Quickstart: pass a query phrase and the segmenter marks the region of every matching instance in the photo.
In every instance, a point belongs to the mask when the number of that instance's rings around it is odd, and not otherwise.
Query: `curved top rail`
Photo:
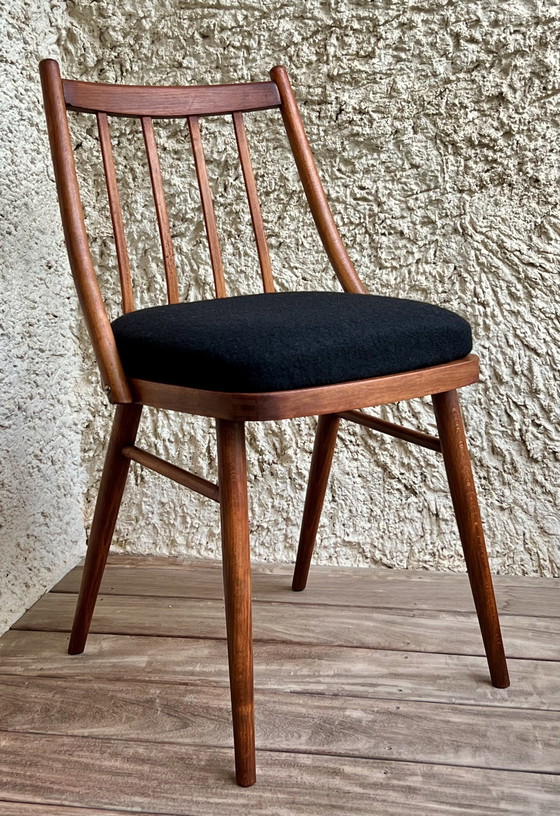
[[[63,80],[64,97],[68,110],[93,113],[102,112],[114,116],[166,118],[213,115],[259,110],[279,107],[281,103],[279,92],[274,81],[240,84],[181,87],[159,86],[133,86]]]

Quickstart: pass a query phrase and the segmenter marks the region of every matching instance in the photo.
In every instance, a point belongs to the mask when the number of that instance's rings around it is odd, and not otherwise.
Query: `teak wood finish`
[[[141,119],[142,129],[146,150],[159,231],[160,235],[169,303],[179,303],[179,298],[176,267],[171,233],[163,186],[162,174],[158,155],[152,118],[144,115]]]
[[[163,87],[120,86],[62,80],[56,61],[44,60],[40,67],[47,122],[69,260],[107,396],[117,407],[94,517],[69,649],[74,654],[84,649],[131,459],[220,503],[222,532],[223,572],[237,782],[248,787],[256,781],[255,751],[250,569],[244,422],[320,415],[313,457],[293,585],[296,591],[305,587],[341,418],[442,453],[493,684],[503,688],[510,685],[477,500],[456,389],[478,381],[478,359],[473,355],[444,365],[371,379],[306,389],[258,394],[212,392],[127,378],[123,369],[90,254],[73,155],[67,110],[96,114],[125,312],[134,310],[133,292],[108,121],[109,115],[139,118],[144,137],[162,247],[169,303],[179,302],[176,265],[152,119],[173,117],[185,119],[190,135],[217,297],[226,296],[224,269],[198,117],[225,114],[232,115],[265,293],[275,289],[242,113],[279,108],[309,205],[328,257],[344,292],[366,293],[345,248],[329,208],[286,71],[281,67],[272,68],[271,81],[227,86]],[[219,484],[213,484],[134,446],[143,405],[213,417],[217,423]],[[432,394],[440,439],[372,417],[359,409]]]

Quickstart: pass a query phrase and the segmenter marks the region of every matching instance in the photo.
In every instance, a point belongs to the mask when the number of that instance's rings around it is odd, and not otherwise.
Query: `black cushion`
[[[471,328],[463,318],[443,308],[416,301],[369,295],[328,292],[290,292],[250,295],[161,306],[135,311],[122,316],[113,323],[114,333],[125,371],[130,377],[215,391],[260,392],[302,388],[368,378],[435,365],[462,358],[472,350]]]

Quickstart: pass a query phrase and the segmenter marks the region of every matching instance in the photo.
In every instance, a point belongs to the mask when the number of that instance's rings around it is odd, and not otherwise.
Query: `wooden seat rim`
[[[472,354],[460,360],[422,369],[368,379],[302,389],[272,392],[252,393],[210,391],[131,378],[129,382],[134,401],[152,407],[235,421],[255,421],[276,420],[340,412],[358,408],[370,407],[444,392],[477,382],[479,378],[479,359]]]

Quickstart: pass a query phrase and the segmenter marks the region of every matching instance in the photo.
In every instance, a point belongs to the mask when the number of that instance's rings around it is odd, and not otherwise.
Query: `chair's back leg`
[[[432,396],[433,403],[447,476],[471,586],[493,685],[499,688],[509,687],[509,679],[492,581],[476,491],[457,392],[453,390]]]
[[[306,585],[327,486],[334,452],[340,420],[336,415],[327,414],[319,417],[308,483],[296,562],[292,584],[292,591],[302,591]]]
[[[230,681],[235,753],[236,778],[239,785],[246,787],[255,784],[256,778],[254,716],[251,581],[247,487],[247,478],[244,423],[217,419],[218,457],[224,587]]]
[[[107,452],[93,519],[79,596],[68,650],[69,654],[79,654],[84,650],[87,637],[112,538],[131,460],[122,455],[123,446],[134,445],[143,406],[135,404],[122,404],[117,406]]]

